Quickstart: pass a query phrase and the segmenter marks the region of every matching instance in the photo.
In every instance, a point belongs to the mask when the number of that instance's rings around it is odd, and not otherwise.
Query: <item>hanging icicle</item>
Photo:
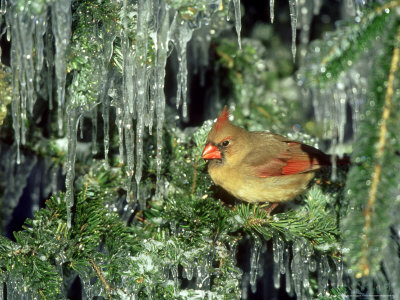
[[[58,115],[58,130],[60,135],[62,135],[63,127],[63,114],[65,98],[66,72],[66,59],[67,49],[70,43],[71,33],[71,24],[72,20],[71,11],[71,0],[62,0],[58,1],[55,1],[52,7],[52,20],[53,34],[55,38],[55,58],[54,63],[57,82],[57,93]]]
[[[72,217],[71,210],[74,203],[74,189],[75,167],[76,149],[78,125],[79,120],[78,117],[78,112],[77,108],[71,105],[67,109],[67,125],[68,123],[67,132],[68,152],[67,156],[66,173],[66,194],[65,196],[67,212],[67,227],[71,228]]]
[[[238,41],[239,49],[241,49],[241,7],[240,0],[233,0],[235,13],[235,26],[238,38]]]
[[[162,148],[163,146],[163,130],[165,110],[165,96],[164,92],[165,70],[168,53],[169,31],[170,27],[169,16],[169,6],[164,2],[158,10],[158,21],[159,27],[157,30],[156,55],[155,70],[155,83],[156,89],[155,93],[156,101],[156,113],[157,117],[156,134],[157,143],[156,158],[156,170],[157,174],[156,193],[156,197],[160,197],[161,187]]]
[[[262,246],[260,241],[256,240],[255,240],[250,252],[250,284],[252,293],[255,293],[257,290],[257,279],[259,275],[259,263],[261,248]]]
[[[182,103],[182,115],[185,121],[187,118],[187,78],[188,74],[187,65],[187,44],[190,40],[192,36],[193,30],[189,25],[187,21],[181,19],[179,15],[175,14],[174,20],[171,26],[175,32],[173,37],[177,52],[179,69],[177,75],[177,82],[176,107],[178,110]]]
[[[12,115],[15,140],[17,145],[17,155],[16,162],[20,164],[20,144],[24,145],[26,140],[26,125],[28,111],[31,115],[36,99],[35,82],[36,85],[43,62],[43,34],[47,27],[45,11],[41,11],[37,16],[31,15],[27,8],[19,5],[18,3],[12,3],[10,7],[10,12],[6,14],[7,35],[11,34],[11,54],[10,52],[12,75],[12,85],[13,89],[12,96]],[[34,48],[36,55],[36,61],[34,58]],[[4,13],[6,5],[3,2]]]
[[[270,17],[271,25],[274,21],[274,0],[270,0]]]
[[[140,182],[142,177],[143,161],[143,144],[146,109],[149,100],[148,87],[149,71],[146,64],[148,47],[148,33],[149,29],[148,27],[149,19],[152,14],[152,8],[150,1],[142,0],[138,0],[138,15],[136,39],[136,52],[134,57],[136,66],[136,87],[137,91],[136,100],[136,163],[135,178],[137,186],[137,197],[143,210],[145,207],[145,199],[141,199],[139,192]]]
[[[295,60],[296,54],[296,40],[297,20],[297,0],[289,0],[289,6],[291,23],[292,35],[292,52],[293,60]]]

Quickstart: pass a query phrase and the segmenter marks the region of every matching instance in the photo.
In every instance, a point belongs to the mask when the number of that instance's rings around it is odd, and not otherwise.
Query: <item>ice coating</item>
[[[184,119],[187,119],[187,77],[188,73],[187,66],[187,44],[191,38],[193,33],[193,29],[189,27],[189,23],[186,21],[180,19],[179,15],[176,14],[174,18],[173,24],[171,26],[175,31],[173,38],[176,45],[177,54],[178,60],[179,70],[177,74],[177,83],[176,106],[178,110],[182,103],[182,114]]]
[[[159,26],[157,30],[156,56],[155,77],[155,98],[156,106],[155,108],[157,117],[156,132],[157,145],[156,156],[156,169],[157,175],[156,196],[159,197],[160,195],[162,156],[163,134],[162,130],[164,125],[165,103],[164,85],[165,75],[165,69],[168,51],[169,31],[170,24],[169,23],[169,8],[165,3],[158,9]]]
[[[20,144],[25,144],[26,126],[25,128],[28,110],[31,114],[36,100],[35,84],[37,81],[38,71],[35,75],[35,69],[40,72],[43,62],[43,33],[46,29],[45,14],[41,14],[35,17],[31,17],[25,9],[21,11],[15,2],[10,6],[10,10],[6,15],[7,37],[12,36],[11,43],[11,51],[10,55],[12,74],[12,114],[14,134],[17,146],[16,163],[20,164]],[[5,13],[6,9],[6,3],[2,2],[2,12]],[[37,49],[36,62],[34,59],[33,48]]]
[[[74,203],[74,189],[73,189],[75,174],[75,167],[76,147],[77,139],[78,115],[78,111],[76,107],[69,107],[67,110],[67,135],[68,149],[66,171],[66,194],[65,196],[67,212],[67,227],[71,228],[72,217],[71,213],[71,209]]]
[[[297,0],[289,0],[289,6],[291,23],[292,35],[292,50],[293,60],[295,60],[296,54],[296,40],[297,20]]]
[[[255,241],[254,244],[251,249],[250,258],[250,282],[251,290],[254,294],[255,293],[257,289],[257,280],[259,273],[259,267],[260,269],[259,263],[261,248],[262,244],[258,241]]]
[[[144,199],[139,198],[139,187],[142,176],[143,162],[143,143],[146,111],[146,107],[149,100],[148,89],[149,76],[146,63],[148,44],[149,19],[153,12],[153,8],[150,1],[142,0],[138,0],[138,16],[136,40],[136,52],[134,57],[136,66],[136,88],[137,90],[136,109],[136,163],[135,178],[137,186],[137,198],[140,202],[142,209],[145,207]]]
[[[142,179],[143,159],[143,139],[145,135],[145,126],[152,135],[154,125],[156,136],[156,159],[157,182],[160,181],[162,158],[162,132],[164,121],[165,101],[164,88],[166,60],[169,53],[169,42],[173,39],[179,62],[177,102],[182,109],[182,115],[185,120],[188,116],[187,77],[187,48],[194,30],[208,25],[214,12],[223,9],[222,3],[218,1],[211,1],[204,16],[204,20],[194,26],[175,11],[175,22],[171,24],[170,14],[171,6],[165,1],[156,2],[148,1],[139,1],[135,5],[126,0],[119,3],[122,10],[121,17],[121,32],[115,32],[94,23],[93,30],[100,34],[97,38],[102,45],[103,53],[98,56],[100,80],[98,100],[99,106],[89,105],[84,109],[92,119],[92,152],[96,153],[97,109],[101,109],[104,122],[104,154],[106,167],[108,163],[108,154],[110,146],[109,132],[109,120],[110,108],[115,109],[118,134],[120,161],[128,164],[128,176],[134,176],[138,188]],[[43,2],[40,7],[40,14],[29,16],[25,13],[7,14],[7,35],[14,45],[12,54],[13,80],[13,123],[15,134],[15,141],[18,146],[25,142],[26,122],[27,112],[33,110],[36,96],[36,89],[44,82],[50,109],[53,109],[53,89],[54,87],[58,114],[58,134],[63,135],[64,114],[67,104],[71,101],[66,94],[67,58],[71,41],[71,0]],[[108,67],[114,52],[114,41],[117,35],[121,43],[120,51],[122,60],[122,93],[118,94],[111,86]],[[210,39],[207,29],[201,33],[200,37],[208,43],[198,43],[200,66],[204,66],[208,60],[208,47]],[[240,1],[234,1],[236,25],[240,45]],[[150,39],[155,50],[154,63],[148,60]],[[6,1],[2,1],[2,13],[6,11]],[[20,161],[19,147],[17,147],[17,162]],[[73,105],[85,105],[81,99]],[[134,159],[130,156],[134,148]],[[133,135],[129,130],[137,130]],[[69,137],[72,132],[66,132]],[[70,142],[71,147],[75,144]]]
[[[71,24],[72,20],[71,11],[71,0],[61,0],[59,1],[55,1],[52,7],[52,28],[55,39],[55,58],[54,63],[57,82],[57,92],[58,114],[58,126],[59,134],[61,134],[63,129],[63,113],[65,98],[66,72],[66,55],[67,49],[70,43],[71,33]]]
[[[241,49],[241,7],[240,0],[233,0],[234,7],[235,13],[235,26],[238,38],[238,41],[239,49]]]
[[[272,24],[274,21],[274,0],[270,0],[270,20]]]

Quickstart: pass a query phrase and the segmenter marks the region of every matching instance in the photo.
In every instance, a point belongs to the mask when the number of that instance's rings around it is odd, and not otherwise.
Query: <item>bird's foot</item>
[[[278,206],[278,203],[265,203],[260,206],[260,208],[264,209],[267,213],[268,216],[270,216],[270,215],[274,209]],[[266,206],[269,205],[268,207]]]

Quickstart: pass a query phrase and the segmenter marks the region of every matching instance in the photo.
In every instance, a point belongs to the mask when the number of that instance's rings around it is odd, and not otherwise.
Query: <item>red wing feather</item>
[[[295,142],[288,142],[287,145],[289,146],[288,150],[291,154],[290,158],[286,160],[287,165],[282,168],[282,174],[284,175],[295,174],[309,171],[318,169],[323,166],[330,165],[330,161],[329,156],[325,154],[321,151],[315,148],[301,143]]]
[[[299,160],[295,158],[286,161],[287,165],[282,168],[282,175],[288,175],[300,173],[308,171],[319,168],[320,165],[316,159],[311,160]]]
[[[319,150],[310,146],[300,143],[290,141],[292,142],[287,142],[288,147],[287,151],[283,153],[277,158],[273,159],[266,163],[257,167],[257,175],[260,177],[265,177],[296,174],[318,169],[322,166],[331,164],[328,156]]]

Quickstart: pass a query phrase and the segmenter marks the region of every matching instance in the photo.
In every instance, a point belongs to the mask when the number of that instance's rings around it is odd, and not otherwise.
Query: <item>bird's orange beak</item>
[[[219,149],[215,146],[210,143],[207,143],[202,153],[202,159],[208,159],[206,160],[213,159],[221,159],[221,153]]]

